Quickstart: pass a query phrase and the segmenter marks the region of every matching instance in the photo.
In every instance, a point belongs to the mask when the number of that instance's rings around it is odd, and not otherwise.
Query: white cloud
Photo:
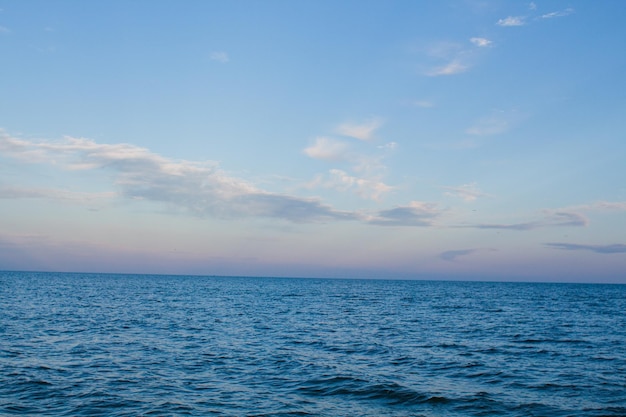
[[[480,191],[476,183],[470,183],[455,187],[447,186],[442,188],[448,190],[445,194],[449,196],[460,198],[467,202],[471,202],[475,200],[480,197],[485,197],[489,196],[489,195]]]
[[[537,5],[533,2],[531,2],[530,4],[529,2],[528,8],[531,10],[535,10],[537,9]]]
[[[347,144],[327,137],[319,137],[315,139],[314,144],[304,149],[303,152],[308,156],[315,159],[334,160],[341,160],[345,158],[349,148]]]
[[[546,19],[558,17],[562,17],[570,15],[574,13],[574,9],[570,8],[566,8],[566,9],[559,11],[548,13],[541,16],[542,19]]]
[[[383,194],[387,193],[393,190],[394,188],[377,179],[371,179],[358,177],[350,175],[344,171],[337,169],[331,169],[328,176],[318,176],[308,185],[311,187],[320,187],[333,189],[341,191],[351,191],[363,198],[379,201]]]
[[[227,63],[231,60],[226,52],[219,51],[215,51],[217,52],[212,52],[210,55],[210,59],[221,63]]]
[[[11,31],[7,28],[3,26],[0,26],[0,33],[10,33]]]
[[[153,153],[146,149],[128,144],[100,144],[88,139],[66,137],[62,141],[50,142],[34,142],[13,138],[0,132],[0,153],[34,163],[49,163],[68,170],[81,170],[104,169],[113,174],[114,182],[119,191],[118,196],[132,200],[143,200],[165,204],[172,208],[182,210],[197,216],[211,216],[221,218],[233,218],[249,216],[278,218],[294,222],[313,222],[333,220],[359,220],[359,213],[336,210],[316,199],[300,198],[261,190],[243,180],[228,175],[214,163],[208,162],[201,163],[183,160],[172,160]],[[21,197],[59,198],[59,193],[54,191],[5,189],[5,196]],[[60,196],[66,199],[76,199],[77,195],[71,193]]]
[[[470,42],[475,45],[479,47],[487,47],[491,45],[492,43],[493,42],[485,38],[476,37],[472,37],[471,39],[470,37]]]
[[[392,151],[396,149],[397,149],[398,145],[396,142],[390,142],[383,145],[378,146],[379,149],[383,149]]]
[[[510,16],[503,19],[499,19],[497,22],[497,25],[505,27],[520,26],[526,25],[525,24],[525,17],[521,16]]]
[[[382,126],[383,122],[380,118],[373,118],[359,124],[347,122],[340,125],[336,128],[336,132],[341,135],[350,137],[366,141],[372,139],[375,130]]]
[[[427,75],[432,76],[452,75],[462,73],[468,70],[469,66],[458,59],[455,59],[447,64],[439,67],[434,68],[428,72],[427,71]]]
[[[54,199],[80,203],[105,200],[114,197],[131,201],[140,200],[165,205],[171,209],[195,216],[228,219],[247,217],[263,217],[283,220],[296,223],[338,221],[358,221],[369,224],[387,226],[430,226],[443,211],[433,203],[413,202],[406,206],[401,206],[368,214],[362,211],[344,211],[336,209],[315,198],[305,198],[262,190],[244,180],[231,176],[213,162],[200,162],[170,159],[154,153],[145,148],[126,143],[110,144],[98,143],[89,139],[68,137],[55,141],[33,141],[15,138],[0,130],[0,156],[15,158],[28,163],[48,164],[70,172],[93,170],[108,172],[116,192],[90,193],[38,188],[28,189],[15,186],[0,187],[0,196],[7,199],[30,198]],[[394,188],[373,177],[357,177],[340,170],[332,170],[330,180],[337,186],[342,186],[367,198],[376,199]]]

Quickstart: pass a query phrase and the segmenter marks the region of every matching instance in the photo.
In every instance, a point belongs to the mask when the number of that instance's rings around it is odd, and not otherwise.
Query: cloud
[[[221,63],[227,63],[231,60],[226,52],[219,51],[215,51],[217,52],[212,52],[210,55],[210,59]]]
[[[472,37],[471,39],[470,37],[470,42],[479,47],[487,47],[491,45],[492,43],[493,42],[485,38],[476,37]]]
[[[470,42],[479,48],[468,47],[466,42],[451,42],[441,41],[431,43],[424,48],[426,53],[432,62],[429,64],[428,68],[423,73],[425,75],[433,77],[454,75],[466,72],[470,69],[479,53],[478,49],[482,46],[487,46],[491,42],[484,38],[471,38]]]
[[[499,19],[496,24],[500,26],[506,27],[517,26],[521,26],[525,25],[525,17],[521,16],[510,16],[503,19]]]
[[[85,204],[106,201],[114,198],[117,194],[114,192],[102,192],[98,193],[76,192],[66,190],[35,188],[23,188],[12,186],[4,186],[0,185],[0,199],[44,199],[62,201]]]
[[[558,17],[564,17],[570,15],[574,13],[574,9],[570,8],[566,8],[566,9],[545,14],[541,16],[542,19],[546,19]]]
[[[399,145],[395,142],[390,142],[383,145],[379,145],[378,148],[381,149],[392,151],[396,150],[398,146]]]
[[[465,130],[465,133],[475,136],[490,136],[505,133],[518,123],[523,117],[522,115],[515,111],[494,110],[489,116],[479,119],[471,126]]]
[[[559,210],[566,211],[575,211],[592,212],[615,211],[626,211],[626,201],[622,202],[597,201],[592,203],[574,206],[566,207]]]
[[[554,243],[546,243],[545,245],[556,249],[567,250],[578,250],[589,251],[601,254],[607,254],[626,253],[626,244],[595,245],[574,244],[568,243],[562,243],[556,242]]]
[[[434,225],[434,220],[442,214],[443,210],[438,208],[436,204],[414,201],[406,206],[400,206],[390,209],[380,211],[374,216],[368,219],[368,223],[377,225],[388,226],[412,226],[429,227]]]
[[[348,149],[348,145],[344,143],[327,137],[317,137],[313,145],[304,149],[303,152],[308,156],[315,159],[332,160],[341,160],[346,157]]]
[[[530,4],[529,2],[528,8],[531,10],[535,10],[537,9],[537,5],[533,2],[531,2]]]
[[[475,201],[477,198],[489,196],[489,195],[484,193],[479,190],[476,183],[470,183],[454,187],[446,186],[441,188],[448,190],[445,194],[449,196],[460,198],[467,202]]]
[[[386,193],[393,190],[394,188],[377,179],[369,179],[352,176],[341,170],[337,169],[331,169],[328,176],[317,176],[309,186],[314,187],[319,187],[335,189],[341,191],[352,191],[364,199],[369,199],[377,201]]]
[[[509,224],[481,224],[466,226],[461,226],[479,229],[490,229],[507,230],[526,231],[549,227],[583,227],[588,225],[588,219],[584,216],[578,213],[570,212],[546,210],[544,219],[530,222]]]
[[[232,218],[252,216],[276,218],[296,222],[315,222],[331,220],[357,220],[361,218],[359,213],[339,211],[314,199],[296,197],[263,191],[240,179],[230,176],[211,162],[201,163],[183,160],[172,160],[153,153],[146,149],[128,144],[101,144],[88,139],[67,137],[60,141],[52,142],[34,142],[13,138],[0,133],[0,153],[35,163],[49,163],[68,170],[85,170],[102,169],[111,173],[120,197],[132,200],[142,200],[168,204],[172,208],[179,209],[196,216],[212,216],[220,218]],[[21,190],[4,188],[5,197],[22,198],[28,197],[78,199],[85,197],[81,194],[44,190]]]
[[[382,126],[383,122],[380,118],[373,118],[368,120],[363,123],[357,124],[348,122],[340,125],[336,128],[336,132],[341,135],[350,137],[365,141],[369,140],[373,138],[373,134],[375,130]]]
[[[496,249],[490,248],[474,248],[476,249],[453,250],[442,252],[439,256],[439,258],[446,261],[453,262],[459,257],[465,256],[481,252],[487,251],[492,252],[496,251]]]
[[[7,28],[3,26],[0,26],[0,33],[10,33],[11,31]]]
[[[594,210],[600,210],[605,211],[603,210],[618,211],[626,211],[626,202],[614,202],[600,201],[586,206],[581,206],[581,209]]]
[[[325,204],[316,198],[306,198],[265,191],[241,179],[231,176],[212,161],[200,162],[170,159],[154,153],[145,148],[126,143],[110,144],[98,143],[89,139],[68,137],[55,141],[32,141],[14,138],[0,130],[0,155],[15,158],[28,163],[48,164],[67,171],[79,171],[98,170],[109,174],[117,192],[88,193],[51,189],[28,189],[11,186],[0,186],[0,198],[10,199],[23,198],[40,198],[82,203],[88,203],[114,198],[158,203],[194,216],[227,219],[250,217],[266,217],[298,223],[309,223],[333,221],[358,221],[368,224],[388,226],[428,226],[443,212],[435,204],[418,202],[368,214],[361,211],[342,211]],[[336,186],[343,186],[367,198],[376,199],[393,188],[374,178],[361,178],[349,175],[341,170],[331,170],[330,180]]]
[[[438,67],[434,68],[428,72],[427,71],[427,75],[431,76],[435,76],[452,75],[462,73],[469,69],[469,65],[462,62],[458,59],[454,59],[454,60],[445,65]]]
[[[425,108],[430,108],[434,107],[434,103],[430,102],[432,101],[424,100],[417,100],[412,102],[413,105],[418,107]]]

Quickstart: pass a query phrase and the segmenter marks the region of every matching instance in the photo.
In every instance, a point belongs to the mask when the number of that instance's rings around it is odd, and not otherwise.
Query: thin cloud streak
[[[224,64],[229,62],[231,60],[230,59],[227,53],[221,51],[217,51],[210,54],[210,59]]]
[[[521,26],[525,25],[525,17],[521,16],[510,16],[503,19],[499,19],[496,24],[499,26],[506,27],[510,27]]]
[[[456,197],[461,199],[467,202],[471,202],[476,200],[481,197],[489,197],[489,195],[480,191],[476,183],[470,183],[455,187],[449,186],[441,187],[444,189],[448,190],[445,194],[449,196]]]
[[[383,122],[381,118],[373,118],[361,124],[353,123],[344,123],[340,125],[336,128],[336,132],[341,135],[365,141],[371,140],[375,131],[382,126]]]
[[[438,76],[453,75],[465,72],[469,69],[469,65],[464,64],[460,60],[456,59],[443,66],[437,67],[429,71],[426,75],[433,76]]]
[[[566,250],[575,250],[590,251],[595,253],[604,254],[611,254],[626,253],[626,244],[593,245],[577,244],[566,243],[556,242],[546,243],[545,246],[557,249]]]
[[[439,255],[440,259],[450,262],[456,262],[457,258],[466,256],[481,252],[486,252],[484,251],[493,252],[497,249],[489,248],[473,248],[475,249],[451,250],[443,252]]]
[[[551,212],[547,211],[545,218],[542,220],[521,223],[507,224],[480,224],[464,226],[459,226],[464,228],[487,229],[525,231],[535,230],[536,229],[550,227],[583,227],[588,225],[588,219],[584,216],[578,213],[558,211],[556,212]]]
[[[65,190],[37,188],[23,188],[12,186],[0,186],[0,199],[43,199],[85,204],[97,202],[109,201],[118,195],[114,192],[89,193],[87,192],[76,192]]]
[[[558,17],[564,17],[570,15],[574,13],[574,9],[570,8],[566,8],[566,9],[545,14],[540,17],[543,19],[548,19]]]
[[[423,202],[414,201],[406,206],[400,206],[390,209],[379,211],[376,216],[369,219],[367,223],[384,226],[408,226],[429,227],[434,226],[434,221],[444,212],[436,204]]]

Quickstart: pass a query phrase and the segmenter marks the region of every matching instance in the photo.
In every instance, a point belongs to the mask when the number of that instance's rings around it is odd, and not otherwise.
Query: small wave
[[[448,403],[452,400],[443,396],[435,395],[431,395],[413,390],[393,382],[389,383],[381,383],[373,384],[362,379],[357,378],[337,376],[333,377],[313,380],[300,387],[299,391],[316,396],[354,396],[363,399],[381,401],[388,404],[397,405],[438,404]]]

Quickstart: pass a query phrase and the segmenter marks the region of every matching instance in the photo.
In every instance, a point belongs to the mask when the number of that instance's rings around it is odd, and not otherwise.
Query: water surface
[[[0,415],[74,416],[205,415],[235,416],[626,416],[626,285],[608,285],[292,279],[0,272]]]

